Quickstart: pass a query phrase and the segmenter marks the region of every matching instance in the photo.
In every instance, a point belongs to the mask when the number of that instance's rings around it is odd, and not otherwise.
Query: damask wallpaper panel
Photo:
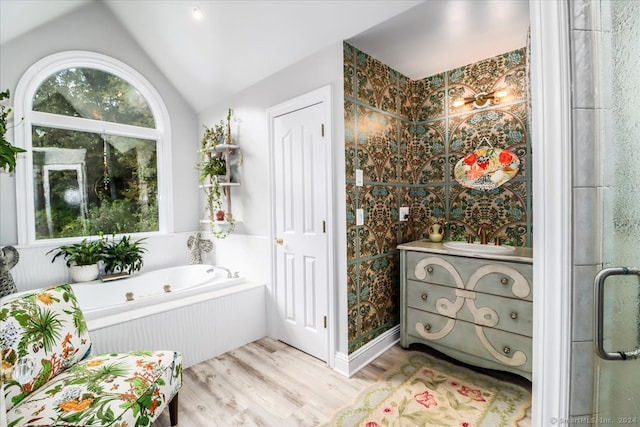
[[[400,74],[380,61],[356,49],[356,56],[355,63],[356,69],[355,73],[356,79],[356,98],[367,105],[386,112],[397,113],[400,100]]]
[[[442,73],[414,82],[413,87],[414,91],[414,99],[413,114],[409,116],[413,121],[422,122],[445,115],[446,101],[446,74]]]
[[[446,149],[447,133],[446,120],[442,119],[420,124],[412,124],[409,135],[405,139],[408,148],[407,149],[406,161],[407,167],[403,176],[403,181],[412,184],[419,185],[446,184],[446,174],[447,156]]]
[[[398,119],[392,115],[363,106],[357,106],[357,167],[363,170],[364,180],[374,182],[398,182],[398,162],[399,148]]]

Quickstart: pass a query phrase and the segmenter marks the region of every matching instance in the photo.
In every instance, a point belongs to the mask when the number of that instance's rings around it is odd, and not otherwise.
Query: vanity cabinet
[[[532,353],[532,304],[533,298],[531,249],[518,248],[510,255],[481,255],[446,249],[441,244],[421,241],[400,245],[401,269],[401,345],[406,348],[413,343],[422,343],[450,356],[467,363],[487,368],[509,371],[531,379]]]

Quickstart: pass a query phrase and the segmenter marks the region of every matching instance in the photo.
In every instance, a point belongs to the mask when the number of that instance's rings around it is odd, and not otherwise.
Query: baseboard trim
[[[350,377],[366,366],[372,361],[398,342],[400,338],[400,326],[396,325],[351,354],[347,354],[339,352],[335,353],[334,365],[333,369],[344,376]]]

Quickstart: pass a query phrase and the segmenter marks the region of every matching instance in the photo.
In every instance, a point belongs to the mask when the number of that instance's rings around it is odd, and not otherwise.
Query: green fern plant
[[[69,268],[73,264],[80,266],[96,264],[103,259],[103,250],[105,243],[103,239],[92,241],[84,238],[81,242],[68,245],[63,245],[47,252],[46,256],[52,252],[57,251],[54,255],[52,261],[53,263],[58,257],[62,256]]]
[[[15,170],[17,154],[26,151],[23,149],[12,145],[5,137],[7,130],[7,118],[13,109],[0,104],[0,170],[6,170],[11,173]],[[7,88],[5,92],[0,92],[0,102],[10,97],[10,92]]]
[[[145,239],[140,239],[136,241],[132,241],[130,236],[124,236],[117,242],[113,239],[105,244],[103,252],[103,258],[105,265],[105,272],[110,273],[126,273],[131,274],[141,269],[143,265],[143,253],[147,250],[140,246]]]

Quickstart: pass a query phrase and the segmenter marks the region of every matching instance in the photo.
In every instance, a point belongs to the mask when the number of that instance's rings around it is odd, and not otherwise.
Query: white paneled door
[[[277,308],[276,338],[326,362],[328,355],[328,337],[327,320],[328,310],[327,229],[328,200],[326,145],[329,139],[324,136],[325,105],[322,101],[308,105],[291,105],[288,111],[273,117],[271,125],[272,129],[274,218],[275,298]]]

